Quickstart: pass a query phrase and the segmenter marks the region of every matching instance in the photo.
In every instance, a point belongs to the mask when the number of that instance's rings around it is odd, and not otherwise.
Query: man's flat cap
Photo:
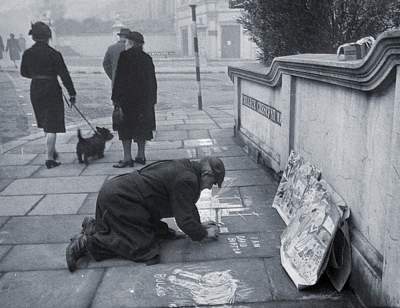
[[[225,173],[225,169],[224,164],[221,159],[215,157],[210,156],[208,159],[209,164],[215,177],[219,188],[221,188],[222,182],[224,181]]]

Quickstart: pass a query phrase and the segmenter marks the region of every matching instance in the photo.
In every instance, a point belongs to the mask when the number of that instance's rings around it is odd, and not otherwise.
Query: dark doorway
[[[221,41],[222,46],[221,51],[222,51],[221,56],[223,58],[240,58],[240,26],[238,25],[230,25],[228,26],[222,26]]]
[[[188,56],[189,54],[189,47],[188,30],[187,28],[183,28],[181,29],[182,43],[182,55],[184,56]]]

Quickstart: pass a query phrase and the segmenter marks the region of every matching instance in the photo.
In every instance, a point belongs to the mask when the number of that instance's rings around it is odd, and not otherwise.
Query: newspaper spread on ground
[[[308,189],[312,185],[319,180],[321,173],[319,169],[307,162],[299,155],[292,150],[288,159],[288,163],[284,171],[276,194],[273,203],[272,207],[276,209],[286,224],[287,226],[295,215],[296,211],[301,207],[301,202],[303,195]]]

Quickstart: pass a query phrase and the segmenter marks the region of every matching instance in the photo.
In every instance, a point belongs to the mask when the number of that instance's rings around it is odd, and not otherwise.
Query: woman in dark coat
[[[148,165],[140,170],[118,176],[104,183],[97,198],[96,219],[84,218],[82,233],[72,239],[66,250],[66,258],[68,267],[71,272],[77,269],[77,262],[83,256],[88,254],[98,261],[110,258],[120,257],[134,261],[153,264],[158,262],[160,239],[175,239],[175,231],[168,228],[168,225],[160,220],[167,217],[174,217],[179,228],[193,240],[198,241],[217,238],[218,228],[215,224],[201,222],[196,204],[203,189],[211,189],[214,184],[221,187],[225,174],[225,168],[222,160],[215,157],[204,157],[199,162],[186,159],[159,161]]]
[[[33,46],[25,51],[22,58],[21,67],[21,75],[32,80],[30,89],[31,103],[32,103],[38,127],[43,129],[47,136],[47,159],[45,163],[47,168],[58,167],[61,163],[56,160],[58,155],[55,148],[56,140],[56,134],[65,132],[64,107],[62,91],[56,76],[60,76],[63,83],[67,89],[70,97],[71,104],[75,104],[75,96],[76,94],[73,83],[65,64],[61,53],[51,48],[48,44],[51,34],[50,28],[44,22],[38,22],[33,25],[29,33],[35,42]]]
[[[112,100],[115,105],[119,105],[122,109],[124,114],[124,120],[121,127],[118,129],[119,139],[123,142],[124,158],[115,165],[116,168],[133,167],[134,163],[131,154],[131,148],[132,140],[137,143],[138,150],[135,162],[142,164],[146,164],[145,151],[145,142],[153,138],[153,131],[156,127],[155,118],[154,106],[157,100],[157,86],[154,65],[151,57],[143,51],[144,38],[139,32],[131,32],[127,35],[126,46],[126,50],[121,53],[118,62],[112,93]]]
[[[9,52],[10,60],[13,61],[14,64],[17,69],[17,67],[16,60],[20,60],[20,55],[21,49],[20,49],[18,40],[16,39],[13,33],[12,34],[11,32],[10,37],[7,41],[5,52]]]

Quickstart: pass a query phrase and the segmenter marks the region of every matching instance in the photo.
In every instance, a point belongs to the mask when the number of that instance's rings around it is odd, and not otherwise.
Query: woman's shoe
[[[134,161],[132,159],[129,161],[119,161],[118,163],[113,165],[114,168],[121,168],[130,167],[134,167]]]
[[[47,160],[46,159],[45,164],[48,170],[49,169],[53,168],[55,167],[59,167],[57,166],[61,165],[61,163],[57,161],[53,160]]]
[[[136,157],[134,161],[139,164],[145,165],[146,164],[146,160],[147,159],[143,158]]]

